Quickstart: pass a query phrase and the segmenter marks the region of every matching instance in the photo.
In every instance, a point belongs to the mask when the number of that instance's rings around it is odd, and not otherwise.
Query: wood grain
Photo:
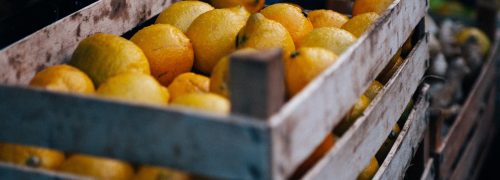
[[[327,179],[330,177],[335,177],[339,179],[354,179],[363,170],[382,144],[399,118],[412,96],[415,92],[426,69],[426,63],[428,60],[428,53],[427,38],[423,38],[416,46],[402,66],[390,80],[368,107],[363,114],[337,142],[334,147],[328,153],[303,179]]]
[[[35,180],[47,180],[70,179],[89,180],[92,178],[81,177],[83,176],[77,176],[70,174],[42,169],[27,167],[0,162],[0,179],[12,179]]]
[[[425,86],[423,90],[421,96],[416,102],[412,111],[390,151],[374,177],[373,180],[396,179],[403,179],[407,168],[409,167],[414,155],[417,151],[418,145],[423,139],[428,126],[429,120],[427,114],[427,110],[429,106],[429,103],[425,97],[429,86]]]
[[[276,114],[271,119],[273,138],[273,174],[275,179],[281,179],[290,175],[297,166],[319,145],[322,138],[326,136],[350,109],[370,84],[388,63],[390,59],[402,45],[425,14],[427,7],[427,1],[395,0],[390,9],[386,11],[369,31],[361,36],[356,43],[342,54],[334,65],[330,67],[293,98]]]
[[[5,84],[27,84],[37,71],[49,66],[67,62],[79,42],[85,38],[97,32],[102,32],[120,35],[148,19],[159,13],[166,7],[170,5],[174,0],[100,0],[40,30],[5,48],[0,50],[0,83]]]

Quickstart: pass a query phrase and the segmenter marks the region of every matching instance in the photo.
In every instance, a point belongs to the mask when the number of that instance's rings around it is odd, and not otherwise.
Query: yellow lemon
[[[191,179],[189,175],[185,173],[170,169],[160,167],[146,166],[142,166],[139,170],[137,174],[134,178],[134,180],[189,180]]]
[[[101,85],[97,90],[97,94],[102,96],[120,100],[124,100],[132,102],[145,103],[164,105],[168,104],[169,98],[169,94],[168,90],[164,87],[159,84],[152,76],[144,74],[138,73],[123,73],[110,78]]]
[[[306,85],[327,68],[336,61],[337,57],[334,53],[322,48],[312,47],[311,48],[305,47],[291,53],[285,60],[285,77],[288,96],[292,97],[301,91]]]
[[[378,14],[381,14],[387,10],[389,6],[393,3],[393,0],[355,0],[354,4],[353,5],[353,10],[352,15],[355,16],[361,14],[370,12],[374,12]]]
[[[61,171],[84,176],[87,176],[99,179],[128,179],[132,178],[134,171],[131,165],[122,161],[111,159],[86,155],[76,154],[71,156],[61,165],[60,170]]]
[[[26,166],[37,168],[50,169],[56,169],[61,165],[65,158],[63,152],[55,150],[45,148],[14,144],[6,143],[0,143],[0,161]]]
[[[385,140],[383,144],[378,151],[376,155],[377,160],[379,160],[380,162],[384,162],[383,161],[390,151],[398,136],[400,132],[400,128],[398,124],[394,124],[396,125],[394,126],[386,140]]]
[[[207,77],[193,73],[183,73],[174,79],[174,80],[168,87],[171,97],[171,102],[180,96],[181,96],[185,94],[196,93],[204,93],[209,92],[209,89],[210,79]]]
[[[312,24],[314,28],[329,27],[341,28],[343,24],[344,24],[350,19],[345,15],[341,14],[332,10],[327,10],[322,9],[318,10],[314,10],[309,12],[307,17],[310,21]]]
[[[160,14],[156,20],[155,24],[169,24],[178,28],[183,32],[186,32],[188,28],[195,19],[200,15],[206,12],[214,9],[212,6],[204,2],[198,1],[181,1],[173,4],[160,13]]]
[[[457,41],[461,44],[465,44],[469,38],[475,38],[479,44],[481,48],[481,52],[484,56],[485,55],[487,54],[489,49],[490,49],[491,43],[489,39],[484,32],[474,27],[470,27],[472,28],[465,28],[457,34]]]
[[[366,13],[360,14],[355,16],[344,24],[341,29],[344,29],[352,33],[354,36],[359,37],[379,18],[379,15],[375,13],[371,12],[370,13]]]
[[[278,3],[268,6],[259,12],[267,18],[275,21],[280,23],[287,29],[291,36],[295,44],[298,44],[303,37],[314,29],[310,21],[303,14],[301,9],[292,5],[285,3]]]
[[[263,8],[265,0],[210,0],[211,3],[214,7],[219,8],[228,8],[240,5],[245,7],[247,11],[253,13],[257,12]]]
[[[196,18],[188,29],[187,34],[193,45],[195,56],[195,68],[206,74],[211,73],[212,69],[221,58],[235,50],[236,46],[236,37],[241,28],[244,26],[249,15],[243,7],[237,7],[229,9],[217,9],[209,11]]]
[[[379,82],[375,80],[375,81],[372,82],[372,83],[369,87],[364,94],[366,96],[371,100],[373,100],[377,95],[383,88],[385,86]]]
[[[283,48],[285,54],[287,54],[296,49],[295,48],[293,41],[290,35],[286,29],[280,24],[274,21],[268,19],[259,13],[255,13],[249,18],[247,23],[245,27],[238,33],[237,40],[237,48],[251,48],[260,49],[279,48]]]
[[[174,78],[180,74],[191,71],[194,59],[194,55],[192,45],[189,39],[178,29],[173,26],[164,24],[156,24],[145,28],[136,33],[130,40],[141,48],[148,59],[150,65],[151,75],[155,77],[163,86],[168,86]]]
[[[126,72],[137,72],[149,74],[150,72],[148,61],[142,50],[132,42],[119,36],[108,34],[98,33],[83,40],[77,47],[71,59],[70,64],[78,68],[87,74],[92,80],[98,86],[107,79],[118,74]]]
[[[92,80],[84,73],[78,69],[68,65],[55,65],[47,68],[37,73],[30,82],[30,86],[40,87],[46,89],[55,91],[70,92],[89,94],[93,93],[95,90]]]
[[[379,75],[377,78],[378,81],[384,84],[386,84],[393,76],[403,63],[404,62],[402,58],[398,55],[393,57],[390,62],[383,70]]]
[[[174,99],[172,102],[173,105],[177,105],[191,108],[209,112],[226,115],[224,114],[229,114],[230,110],[230,102],[225,98],[216,94],[210,93],[188,93],[190,94],[185,94]]]
[[[361,173],[358,177],[357,180],[371,180],[376,173],[379,168],[379,164],[376,158],[374,157],[373,157],[368,165]]]
[[[303,38],[301,42],[299,47],[320,47],[324,48],[333,52],[337,55],[341,55],[346,49],[356,42],[357,38],[349,32],[339,28],[327,27],[315,29],[310,33]]]
[[[230,96],[230,92],[228,83],[229,79],[229,56],[225,56],[220,60],[214,68],[210,78],[210,92],[218,94],[227,98],[231,97]],[[246,48],[238,50],[236,52],[246,51],[250,51],[257,52],[257,50],[250,48]]]
[[[369,98],[364,95],[362,95],[358,101],[354,106],[350,112],[348,114],[340,123],[334,130],[335,134],[340,136],[346,132],[350,127],[353,123],[354,124],[357,119],[358,118],[362,115],[364,111],[369,105],[371,101]]]

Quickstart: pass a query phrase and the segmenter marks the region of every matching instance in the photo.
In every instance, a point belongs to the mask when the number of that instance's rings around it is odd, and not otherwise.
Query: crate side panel
[[[419,1],[401,0],[395,2],[369,31],[359,38],[355,44],[341,55],[335,64],[326,70],[312,82],[300,93],[284,106],[281,111],[271,118],[273,128],[273,138],[274,170],[275,178],[281,178],[291,173],[313,150],[341,119],[355,103],[359,97],[382,70],[417,25],[425,13],[427,6],[426,1]]]
[[[377,173],[373,179],[389,179],[394,178],[399,179],[403,179],[407,168],[409,167],[412,159],[417,150],[419,144],[422,140],[427,129],[428,125],[427,110],[429,106],[429,102],[427,101],[425,91],[416,103],[413,111],[410,115],[401,132],[393,146],[384,161],[381,165]]]
[[[68,152],[78,152],[120,159],[140,164],[160,165],[216,177],[258,179],[268,177],[269,151],[269,130],[264,125],[247,123],[243,120],[233,119],[229,117],[212,116],[175,109],[127,104],[87,97],[69,95],[16,87],[0,86],[0,118],[0,141],[34,145],[58,149]]]
[[[327,155],[306,175],[305,179],[326,179],[329,177],[337,177],[340,179],[352,179],[356,178],[377,151],[387,137],[394,125],[401,115],[412,96],[415,92],[426,69],[426,65],[428,60],[428,53],[427,38],[424,38],[418,43],[413,51],[401,67],[373,101],[363,114],[337,142]],[[345,162],[354,162],[347,164]]]

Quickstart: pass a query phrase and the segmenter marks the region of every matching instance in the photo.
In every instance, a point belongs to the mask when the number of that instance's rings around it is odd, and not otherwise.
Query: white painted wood
[[[290,174],[314,149],[320,142],[333,128],[357,101],[359,97],[382,70],[424,16],[427,8],[427,1],[417,0],[396,0],[385,13],[368,32],[361,36],[356,43],[342,54],[334,65],[329,68],[306,87],[303,91],[293,98],[276,114],[270,119],[273,130],[273,163],[274,178],[281,179]]]
[[[429,103],[426,98],[426,93],[428,86],[424,88],[423,93],[420,97],[415,104],[413,109],[395,142],[389,153],[380,167],[373,179],[375,180],[398,179],[403,179],[406,171],[410,164],[417,150],[419,144],[424,137],[428,126],[429,120],[427,116],[427,110],[429,106]]]
[[[136,26],[140,23],[150,18],[159,13],[166,7],[170,5],[173,0],[100,0],[40,30],[5,48],[0,50],[0,83],[5,84],[27,84],[36,72],[46,67],[56,64],[67,62],[76,47],[81,40],[97,32],[110,33],[120,35]]]
[[[394,125],[397,121],[417,88],[426,68],[426,63],[428,60],[428,53],[427,38],[425,38],[418,43],[413,51],[394,76],[387,84],[369,106],[363,114],[337,142],[327,155],[303,178],[306,179],[328,179],[332,177],[336,179],[355,179],[374,155],[387,137]]]

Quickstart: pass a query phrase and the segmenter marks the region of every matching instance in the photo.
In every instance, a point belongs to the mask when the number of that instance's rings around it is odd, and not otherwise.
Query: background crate
[[[69,152],[76,152],[116,158],[135,163],[167,166],[205,175],[231,179],[282,179],[292,174],[295,169],[315,148],[349,110],[368,86],[382,70],[424,16],[428,5],[427,1],[396,0],[368,32],[361,36],[355,44],[339,57],[336,64],[326,70],[299,94],[274,112],[245,112],[236,110],[231,116],[223,117],[190,110],[171,107],[160,107],[119,102],[93,97],[51,92],[24,87],[36,71],[48,66],[68,61],[71,54],[79,41],[96,32],[122,34],[158,13],[172,2],[168,1],[101,0],[0,51],[0,79],[4,85],[0,86],[0,116],[4,118],[0,123],[0,141],[34,145],[58,149]],[[425,69],[427,57],[427,41],[424,37],[416,46],[414,51],[393,78],[356,123],[342,138],[318,167],[322,164],[329,166],[344,163],[342,154],[351,154],[355,157],[350,165],[327,172],[328,168],[314,171],[308,176],[319,178],[329,174],[341,172],[345,178],[355,177],[380,146],[416,89]],[[244,82],[263,82],[254,86],[265,90],[267,84],[282,85],[282,82],[273,82],[269,77],[277,75],[270,72],[264,79],[245,79]],[[273,67],[280,56],[272,51],[267,55],[246,58],[265,58],[263,66],[267,68]],[[249,96],[254,101],[249,107],[270,107],[281,103]],[[231,92],[243,92],[248,89],[235,88]],[[233,107],[247,100],[232,101]],[[269,94],[277,93],[270,91],[281,88],[272,88],[265,92]],[[389,118],[379,119],[383,113]],[[271,117],[260,117],[270,113]],[[351,151],[359,147],[360,151]]]
[[[490,53],[483,66],[478,77],[475,82],[460,111],[447,133],[443,138],[442,133],[444,122],[440,120],[431,123],[431,127],[434,150],[434,157],[436,164],[439,179],[462,178],[468,179],[467,176],[470,167],[473,171],[480,171],[480,166],[475,167],[470,165],[477,153],[482,154],[478,149],[483,149],[490,144],[491,140],[483,142],[484,139],[491,139],[488,134],[494,132],[493,120],[494,120],[492,113],[488,112],[492,107],[494,110],[494,100],[495,94],[491,93],[495,88],[495,64],[497,55],[498,43],[498,37],[491,49]],[[475,164],[482,164],[478,160]]]

